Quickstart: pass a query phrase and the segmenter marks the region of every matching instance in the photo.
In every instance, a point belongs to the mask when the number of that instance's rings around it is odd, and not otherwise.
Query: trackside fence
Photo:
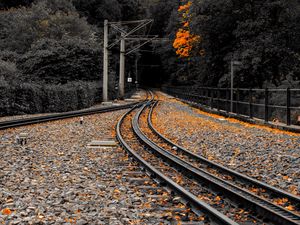
[[[171,95],[185,100],[191,102],[217,110],[244,116],[251,118],[256,118],[264,120],[266,123],[271,122],[279,122],[284,123],[289,126],[292,125],[300,125],[300,89],[292,89],[288,88],[284,89],[275,89],[271,88],[259,89],[253,89],[237,88],[233,89],[233,101],[231,101],[231,89],[227,88],[219,88],[203,87],[199,88],[183,87],[171,87],[169,86],[163,87],[163,91]]]

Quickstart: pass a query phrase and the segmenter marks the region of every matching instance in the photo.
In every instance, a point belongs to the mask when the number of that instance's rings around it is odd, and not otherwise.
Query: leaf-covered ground
[[[143,188],[136,187],[124,173],[125,171],[140,172],[139,168],[132,164],[124,154],[124,150],[118,148],[108,149],[87,149],[87,144],[93,140],[101,140],[114,137],[114,130],[116,122],[125,111],[114,112],[89,116],[84,117],[84,124],[80,125],[79,118],[75,118],[0,131],[0,147],[1,151],[0,166],[0,224],[113,224],[156,224],[160,221],[164,221],[166,216],[158,213],[157,209],[160,199],[150,198],[143,192]],[[23,131],[29,134],[28,145],[22,146],[15,144],[15,136]],[[142,174],[147,182],[155,187],[155,184],[151,184],[150,178]],[[167,219],[164,224],[169,224]]]
[[[153,120],[155,127],[163,134],[180,145],[200,155],[255,178],[281,188],[295,194],[300,194],[300,135],[268,128],[261,126],[255,126],[232,119],[228,119],[218,116],[206,113],[200,110],[191,107],[174,99],[166,97],[161,97],[161,101],[156,109],[154,113]]]
[[[4,121],[8,121],[18,119],[22,119],[35,117],[39,116],[54,115],[56,114],[54,113],[44,113],[40,114],[28,114],[22,115],[10,116],[6,116],[0,117],[0,122]],[[79,111],[90,109],[100,108],[105,107],[110,107],[102,104],[96,104],[91,107],[80,110]],[[122,101],[118,101],[115,103],[121,105],[128,104],[128,102]]]

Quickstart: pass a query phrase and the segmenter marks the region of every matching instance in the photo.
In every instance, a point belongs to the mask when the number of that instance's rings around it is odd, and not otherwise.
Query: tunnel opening
[[[138,62],[138,66],[139,82],[142,87],[160,88],[166,81],[166,77],[164,72],[160,58],[153,50],[152,46],[148,46],[139,52],[141,52],[141,57]]]

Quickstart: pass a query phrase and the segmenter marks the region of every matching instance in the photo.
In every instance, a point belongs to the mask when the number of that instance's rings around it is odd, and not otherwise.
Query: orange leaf
[[[13,212],[8,208],[6,208],[2,210],[2,214],[5,215],[9,215]]]
[[[288,180],[290,178],[287,176],[283,176],[284,181],[285,180]]]
[[[286,206],[285,209],[292,211],[296,210],[295,209],[294,206],[290,205],[288,206]]]
[[[221,197],[220,196],[216,196],[215,199],[215,201],[221,201]]]

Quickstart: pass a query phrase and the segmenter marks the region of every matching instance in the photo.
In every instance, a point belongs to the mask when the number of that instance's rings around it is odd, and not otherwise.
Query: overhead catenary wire
[[[152,21],[154,20],[150,19],[142,19],[144,20],[140,20],[126,21],[122,21],[112,22],[108,22],[108,24],[116,24],[125,25],[138,23]]]
[[[153,23],[153,20],[141,20],[143,21],[139,22],[141,24],[139,24],[130,31],[128,32],[121,32],[119,30],[122,28],[116,27],[119,29],[116,29],[116,30],[120,32],[123,35],[123,37],[118,38],[115,42],[108,46],[108,49],[110,49],[120,42],[122,38],[124,38],[133,34],[142,28],[146,26],[151,23]],[[113,24],[112,28],[114,28],[115,30],[115,25],[119,23],[112,23]]]
[[[109,26],[119,33],[121,34],[112,44],[108,45],[108,32],[105,33],[104,42],[106,45],[104,51],[104,65],[103,80],[107,82],[108,73],[108,50],[112,48],[119,43],[121,43],[120,58],[119,83],[119,96],[121,99],[124,98],[125,80],[125,56],[135,52],[150,42],[154,42],[169,41],[169,39],[162,38],[158,38],[158,35],[150,35],[151,28],[154,20],[152,19],[146,19],[142,20],[126,21],[111,22],[105,21],[104,26],[105,24],[105,31]],[[137,42],[139,43],[133,46],[130,50],[126,51],[125,44],[126,41]],[[103,81],[103,96],[106,96],[107,101],[107,89],[108,83]],[[144,28],[146,28],[141,35],[135,33]],[[133,28],[128,31],[128,26],[134,24]],[[150,25],[150,28],[147,26]]]

